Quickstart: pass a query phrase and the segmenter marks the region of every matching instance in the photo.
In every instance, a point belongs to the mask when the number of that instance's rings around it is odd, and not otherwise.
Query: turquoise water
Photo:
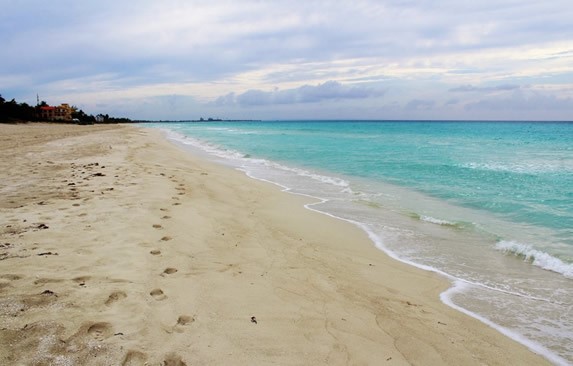
[[[190,149],[242,170],[252,177],[273,182],[292,192],[320,198],[320,203],[309,207],[353,222],[365,229],[378,247],[400,260],[448,275],[456,285],[441,297],[447,303],[477,317],[544,354],[556,363],[573,363],[573,270],[573,123],[507,122],[265,121],[261,122],[188,123],[164,123],[151,126],[167,129],[170,138]]]

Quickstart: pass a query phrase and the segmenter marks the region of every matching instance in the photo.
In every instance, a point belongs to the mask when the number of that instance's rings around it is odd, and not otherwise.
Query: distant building
[[[101,123],[105,122],[105,116],[102,114],[98,114],[95,118],[96,123]]]
[[[67,104],[64,103],[59,106],[40,106],[40,118],[44,120],[53,121],[57,121],[72,122],[72,114],[74,109]]]

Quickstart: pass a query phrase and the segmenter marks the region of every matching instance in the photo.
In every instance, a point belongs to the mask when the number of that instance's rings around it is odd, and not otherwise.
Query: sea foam
[[[456,223],[451,222],[449,221],[436,218],[429,216],[421,215],[420,218],[421,221],[423,221],[439,225],[448,226],[456,226]]]

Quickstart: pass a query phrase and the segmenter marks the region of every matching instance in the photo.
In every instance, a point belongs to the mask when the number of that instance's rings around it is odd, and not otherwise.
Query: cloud
[[[537,91],[525,93],[518,91],[506,97],[486,98],[470,103],[466,104],[465,108],[469,111],[478,111],[482,110],[489,111],[544,111],[552,112],[559,111],[566,111],[573,112],[573,98],[560,98],[552,94]]]
[[[470,85],[464,85],[448,90],[451,92],[481,92],[502,91],[509,91],[519,89],[522,87],[520,85],[506,84],[501,85],[490,87],[481,87]]]
[[[96,2],[72,2],[65,0],[34,2],[0,0],[0,48],[6,57],[0,57],[0,87],[3,95],[33,104],[37,92],[48,101],[107,105],[115,99],[146,103],[151,98],[158,98],[152,115],[172,115],[172,104],[185,113],[208,102],[221,109],[242,106],[245,113],[271,106],[279,113],[326,115],[332,111],[333,102],[320,113],[320,102],[343,100],[337,107],[353,108],[352,115],[372,115],[381,108],[376,97],[384,93],[374,85],[383,85],[387,102],[420,112],[450,108],[458,112],[487,93],[506,94],[540,83],[562,86],[573,81],[573,9],[570,0],[539,1],[535,0],[470,2],[443,0],[438,8],[426,0],[362,0],[357,2],[301,1],[164,0],[100,0]],[[452,94],[459,100],[456,104],[448,102]],[[278,106],[290,106],[279,111]]]
[[[282,90],[276,89],[272,91],[266,91],[253,89],[237,95],[232,93],[219,97],[214,103],[219,106],[226,105],[256,106],[267,105],[313,103],[329,100],[362,99],[384,95],[383,90],[362,86],[348,86],[335,81],[328,81],[321,84],[315,85],[304,85],[297,88]]]
[[[409,110],[428,110],[432,109],[435,105],[435,101],[429,100],[428,100],[415,99],[410,101],[405,105],[404,109]]]

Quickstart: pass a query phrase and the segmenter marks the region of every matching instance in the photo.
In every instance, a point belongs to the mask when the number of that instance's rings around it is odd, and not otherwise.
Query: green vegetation
[[[0,94],[0,122],[8,122],[27,121],[31,121],[36,120],[37,110],[36,108],[31,106],[26,103],[18,103],[13,99],[10,101],[6,101]]]
[[[6,101],[0,94],[0,123],[15,123],[20,122],[43,121],[40,116],[40,108],[49,105],[44,101],[40,102],[37,106],[31,106],[26,103],[19,103],[14,100]],[[111,117],[107,114],[102,114],[95,116],[86,114],[84,111],[76,107],[72,107],[74,111],[72,115],[74,122],[78,122],[83,124],[104,123],[128,123],[133,121],[127,118],[121,118]]]

